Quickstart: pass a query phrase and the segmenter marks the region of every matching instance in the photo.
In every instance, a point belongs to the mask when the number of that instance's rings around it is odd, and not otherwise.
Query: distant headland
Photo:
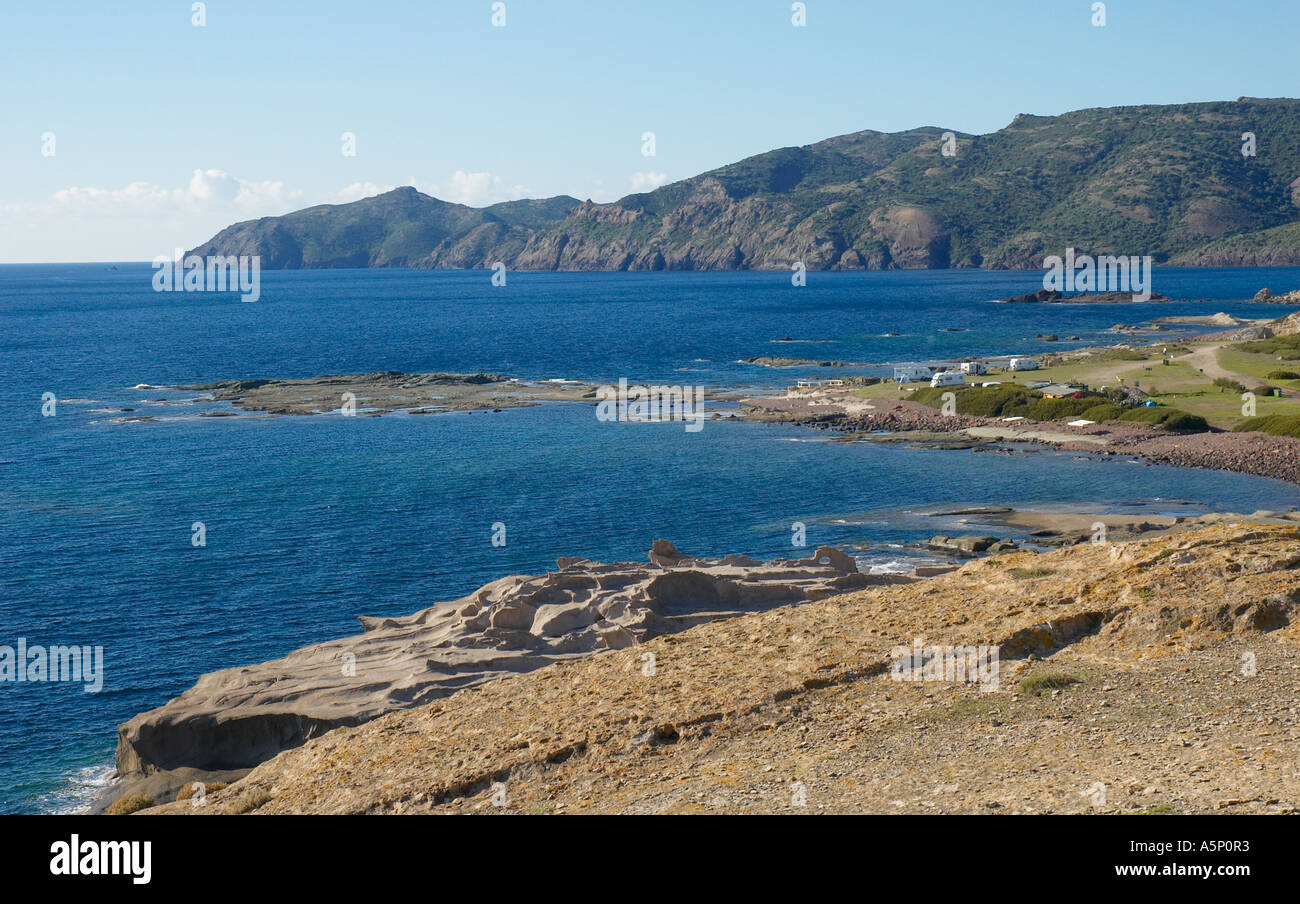
[[[707,270],[830,270],[954,268],[1036,269],[1069,247],[1094,255],[1149,255],[1155,264],[1194,266],[1283,266],[1300,264],[1300,99],[1296,99],[1241,98],[1235,101],[1097,108],[1050,116],[1018,115],[1006,128],[977,136],[929,126],[891,134],[864,130],[801,147],[782,148],[603,205],[566,196],[504,202],[480,209],[442,201],[407,186],[342,205],[326,205],[230,225],[191,253],[259,256],[263,267],[275,269],[384,267],[602,271]]]

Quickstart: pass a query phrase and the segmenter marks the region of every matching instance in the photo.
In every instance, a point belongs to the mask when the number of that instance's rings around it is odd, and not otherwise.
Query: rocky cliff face
[[[605,205],[565,198],[512,202],[479,210],[439,201],[407,188],[347,205],[320,207],[228,227],[195,252],[263,254],[263,267],[405,266],[431,268],[489,267],[497,261],[521,270],[788,269],[798,261],[810,270],[955,267],[1040,268],[1044,256],[1072,247],[1082,254],[1145,254],[1190,265],[1268,265],[1300,262],[1300,100],[1243,98],[1238,101],[1082,110],[1054,117],[1022,115],[997,132],[975,137],[931,127],[890,134],[866,131],[796,148],[783,148]],[[1247,130],[1257,133],[1258,156],[1243,158],[1240,135]]]
[[[1229,236],[1175,256],[1171,263],[1182,266],[1204,267],[1246,266],[1259,267],[1300,266],[1300,224],[1288,224],[1278,227]],[[1293,194],[1293,204],[1300,210],[1300,203]]]
[[[175,770],[188,782],[197,770],[219,772],[248,768],[336,727],[361,724],[390,711],[423,705],[461,689],[507,675],[527,672],[565,659],[634,646],[656,636],[679,632],[699,623],[831,595],[855,588],[910,580],[904,576],[859,574],[851,556],[823,547],[808,559],[761,562],[742,556],[701,560],[683,555],[666,541],[656,541],[648,566],[630,563],[600,564],[581,559],[560,559],[555,572],[540,576],[510,576],[488,584],[463,599],[440,603],[404,618],[361,618],[363,634],[302,648],[279,660],[209,673],[179,697],[120,726],[116,769],[127,780]]]
[[[196,808],[185,801],[147,811],[170,813],[419,813],[500,808],[525,812],[1068,812],[1295,812],[1300,802],[1294,755],[1300,732],[1295,702],[1300,686],[1300,539],[1295,528],[1237,523],[1118,545],[1083,544],[1048,554],[1017,553],[972,562],[950,574],[902,586],[874,588],[701,625],[636,645],[498,680],[351,728],[337,729],[277,756]],[[996,645],[1000,680],[980,684],[915,669],[909,654],[919,640],[928,645]]]

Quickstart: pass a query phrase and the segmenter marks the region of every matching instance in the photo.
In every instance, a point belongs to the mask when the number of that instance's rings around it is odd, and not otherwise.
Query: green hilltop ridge
[[[1300,99],[1241,99],[1234,101],[1087,109],[1056,116],[1019,115],[1004,129],[985,135],[956,134],[956,155],[942,154],[944,129],[930,126],[896,133],[857,132],[802,147],[781,148],[605,205],[567,197],[507,202],[480,209],[440,201],[407,187],[348,204],[323,206],[229,226],[192,254],[259,254],[268,268],[373,267],[458,268],[489,267],[497,260],[519,270],[785,269],[798,260],[811,269],[987,267],[1037,269],[1045,256],[1073,246],[1081,254],[1151,254],[1158,263],[1210,266],[1300,265]],[[1242,133],[1256,134],[1257,156],[1242,156]]]
[[[567,197],[507,202],[480,209],[437,200],[408,186],[347,204],[314,206],[282,216],[241,222],[224,229],[205,244],[193,250],[193,254],[261,255],[261,266],[273,269],[384,267],[482,267],[485,256],[493,261],[518,252],[537,229],[562,220],[579,202]]]

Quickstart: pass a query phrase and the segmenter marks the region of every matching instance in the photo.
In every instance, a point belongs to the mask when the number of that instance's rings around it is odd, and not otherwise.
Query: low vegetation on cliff
[[[1255,431],[1277,436],[1284,436],[1300,438],[1300,415],[1273,415],[1247,419],[1233,429],[1239,432]]]
[[[1166,406],[1136,407],[1115,401],[1124,397],[1122,393],[1114,392],[1107,394],[1089,393],[1080,398],[1049,398],[1039,392],[1022,387],[991,387],[941,387],[920,389],[911,396],[914,401],[937,408],[943,406],[945,394],[953,393],[956,413],[984,417],[1023,417],[1030,420],[1050,421],[1068,417],[1097,421],[1118,420],[1154,424],[1176,432],[1196,432],[1210,429],[1204,417]]]

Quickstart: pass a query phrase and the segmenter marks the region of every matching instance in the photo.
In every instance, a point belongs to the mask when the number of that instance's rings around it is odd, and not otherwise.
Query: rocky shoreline
[[[160,707],[138,715],[120,726],[116,762],[119,781],[96,807],[101,810],[123,795],[145,794],[161,802],[190,781],[227,782],[277,754],[339,727],[361,724],[395,710],[420,706],[463,689],[567,660],[630,647],[707,622],[819,599],[865,587],[908,583],[916,578],[900,574],[861,574],[852,557],[833,547],[818,548],[807,558],[760,561],[741,555],[708,560],[684,555],[669,542],[657,540],[644,563],[596,563],[582,558],[560,558],[554,571],[544,575],[513,575],[496,580],[467,595],[400,618],[360,617],[363,634],[305,647],[271,662],[226,669],[202,676],[194,687]]]
[[[1170,433],[1153,426],[1137,423],[1109,422],[1072,427],[1056,422],[1018,421],[1014,422],[957,414],[945,415],[938,409],[905,400],[864,400],[850,395],[824,391],[816,394],[788,393],[784,396],[754,397],[742,400],[748,420],[791,423],[834,432],[844,441],[902,442],[944,448],[990,449],[1008,442],[1038,444],[1064,451],[1134,458],[1153,463],[1240,473],[1300,484],[1300,439],[1254,432]]]
[[[897,588],[950,575],[968,561],[1011,554],[1034,557],[1062,548],[1098,546],[1098,523],[1106,525],[1103,546],[1178,535],[1246,521],[1295,531],[1300,529],[1300,511],[1190,516],[1075,514],[984,507],[927,513],[936,518],[960,517],[973,528],[1009,528],[1015,534],[938,534],[918,545],[950,557],[950,566],[919,566],[907,574],[862,574],[852,557],[833,547],[819,547],[809,557],[762,562],[740,555],[708,560],[684,555],[668,541],[656,540],[645,563],[595,563],[582,558],[560,558],[555,571],[544,575],[513,575],[494,581],[467,595],[397,619],[360,617],[363,634],[303,647],[280,659],[202,675],[194,687],[160,707],[136,716],[119,726],[116,781],[91,810],[105,813],[116,801],[141,796],[159,804],[185,796],[195,781],[218,787],[237,782],[265,762],[327,734],[366,723],[401,710],[424,707],[459,692],[562,663],[643,647],[655,638],[715,622],[801,605],[872,588]],[[656,667],[652,654],[637,661],[651,675]]]
[[[1300,730],[1297,717],[1298,529],[1242,522],[1123,544],[1083,544],[1041,555],[1019,552],[973,561],[956,571],[918,583],[871,588],[699,625],[690,631],[504,678],[424,705],[326,733],[263,763],[198,806],[188,799],[149,807],[145,814],[694,813],[1294,813],[1300,811],[1300,782],[1293,766]],[[922,639],[934,649],[997,649],[996,668],[955,680],[907,673],[905,656]]]
[[[869,575],[860,573],[852,557],[834,548],[819,548],[808,558],[760,562],[740,555],[705,560],[682,554],[666,541],[656,541],[646,565],[560,558],[553,573],[503,577],[468,595],[401,618],[361,618],[363,634],[303,648],[279,660],[210,673],[179,697],[120,726],[117,756],[118,781],[96,806],[97,813],[125,795],[143,795],[162,804],[190,782],[236,783],[260,764],[318,738],[469,689],[559,663],[621,651],[694,626],[879,586],[903,585],[944,575],[957,566],[919,568],[912,574]],[[943,412],[908,400],[864,399],[842,389],[820,389],[738,399],[748,420],[792,423],[833,432],[840,441],[900,442],[931,447],[994,451],[1019,442],[1081,453],[1236,472],[1300,483],[1300,440],[1255,433],[1171,434],[1146,424],[1110,422],[1071,427],[1057,422],[1006,421]],[[319,414],[336,392],[351,391],[368,412],[418,411],[436,399],[438,411],[517,406],[544,400],[589,401],[587,384],[527,387],[499,374],[377,374],[306,379],[230,381],[182,388],[208,391],[238,407],[277,414]],[[1173,518],[1090,515],[1086,524],[1055,514],[1024,536],[1033,518],[1009,509],[977,512],[979,524],[1003,523],[1019,536],[936,533],[925,546],[959,560],[1089,544],[1097,519],[1108,525],[1111,542],[1164,536],[1240,519],[1294,528],[1300,514],[1260,511],[1252,514]]]

